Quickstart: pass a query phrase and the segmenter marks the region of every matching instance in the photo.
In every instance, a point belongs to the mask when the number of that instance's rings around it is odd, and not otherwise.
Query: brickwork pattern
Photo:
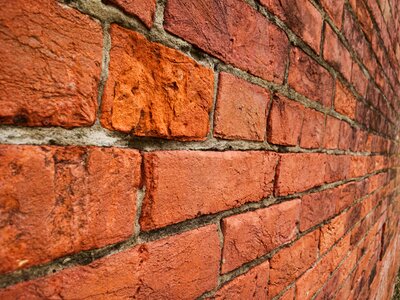
[[[135,0],[18,0],[4,2],[0,14],[0,83],[0,299],[7,299],[341,299],[390,299],[400,264],[400,176],[396,173],[400,166],[400,2],[392,0]]]

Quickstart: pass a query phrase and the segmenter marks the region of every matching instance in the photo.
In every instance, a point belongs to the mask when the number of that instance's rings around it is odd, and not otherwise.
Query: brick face
[[[169,139],[174,138],[186,140],[200,140],[205,138],[208,132],[209,124],[209,112],[211,108],[213,91],[213,76],[212,71],[198,64],[189,58],[177,51],[147,40],[140,34],[123,29],[116,25],[111,25],[111,41],[113,46],[110,53],[109,75],[103,96],[102,109],[102,123],[106,128],[134,134],[138,136],[155,136]]]
[[[7,272],[45,262],[64,255],[88,249],[100,247],[127,239],[133,232],[134,224],[136,193],[140,179],[140,156],[137,151],[130,150],[76,147],[8,146],[0,145],[0,157],[1,181],[5,183],[0,186],[0,193],[2,217],[0,258],[2,262],[0,272]]]
[[[56,297],[78,299],[87,298],[122,298],[133,297],[144,298],[153,297],[157,298],[164,297],[171,299],[187,299],[196,298],[206,291],[214,288],[217,284],[218,266],[220,249],[216,226],[211,225],[165,239],[137,246],[129,250],[106,257],[86,266],[75,267],[46,277],[13,286],[7,289],[0,290],[0,297],[4,299],[15,299],[20,298],[39,299],[43,297],[51,299]]]
[[[164,27],[169,31],[183,38],[209,53],[250,73],[270,81],[281,83],[283,79],[287,57],[288,38],[279,28],[268,21],[248,5],[241,1],[231,0],[203,0],[194,2],[189,0],[173,0],[167,2]]]
[[[197,0],[167,0],[28,1],[17,0],[3,3],[0,15],[0,86],[0,299],[316,299],[389,299],[400,266],[399,191],[399,169],[400,60],[399,31],[400,7],[396,0]]]
[[[96,115],[96,103],[102,55],[102,32],[100,24],[74,10],[68,10],[64,9],[54,1],[49,0],[39,1],[19,1],[4,3],[0,24],[3,29],[0,35],[1,45],[0,54],[2,58],[0,62],[2,88],[0,92],[0,123],[30,126],[62,126],[67,128],[90,125],[94,123]]]
[[[217,212],[242,205],[249,202],[256,202],[272,194],[275,171],[278,159],[277,155],[273,153],[260,151],[236,152],[211,152],[167,151],[148,153],[144,157],[146,194],[143,205],[141,223],[142,229],[147,230],[161,227],[203,215]]]
[[[214,135],[221,138],[228,139],[238,139],[258,141],[263,141],[265,138],[267,111],[269,100],[269,93],[264,89],[258,86],[250,84],[245,81],[226,73],[220,73],[219,86],[215,115]]]

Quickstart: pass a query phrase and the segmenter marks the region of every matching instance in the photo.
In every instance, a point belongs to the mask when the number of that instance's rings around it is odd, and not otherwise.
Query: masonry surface
[[[391,298],[400,264],[399,118],[400,114],[400,3],[394,0],[85,0],[18,0],[2,2],[0,15],[0,299],[374,299],[385,300]]]

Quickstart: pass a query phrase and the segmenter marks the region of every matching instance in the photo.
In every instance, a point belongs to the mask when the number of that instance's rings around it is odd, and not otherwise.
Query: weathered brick
[[[242,205],[248,202],[258,201],[272,193],[275,169],[277,164],[278,156],[270,152],[257,151],[235,152],[231,151],[223,152],[199,151],[163,151],[144,154],[144,159],[146,194],[142,209],[142,216],[140,222],[142,229],[148,230],[157,228],[190,219],[201,215],[214,213]]]
[[[307,109],[304,111],[304,115],[302,128],[300,142],[300,147],[305,148],[320,148],[322,145],[325,126],[325,115],[322,113],[311,109]]]
[[[140,179],[140,156],[137,151],[112,148],[80,147],[52,147],[1,145],[0,150],[0,209],[3,221],[0,231],[0,246],[1,273],[18,269],[49,261],[55,258],[83,250],[100,247],[127,239],[133,233],[135,213],[136,192]]]
[[[237,277],[233,280],[222,287],[215,295],[213,299],[217,300],[228,299],[254,299],[267,300],[268,298],[269,265],[269,261],[267,261],[251,269],[246,273]]]
[[[288,78],[288,84],[298,92],[303,95],[311,99],[320,103],[324,106],[329,107],[331,106],[333,91],[333,79],[329,72],[301,50],[298,48],[292,48],[290,55],[290,64]]]
[[[336,26],[340,29],[342,24],[342,18],[343,12],[344,0],[321,0],[321,3],[323,7],[327,12],[334,22]]]
[[[224,243],[222,272],[225,273],[230,271],[269,252],[279,246],[292,240],[295,236],[297,232],[296,224],[299,220],[300,204],[300,199],[275,205],[267,208],[229,217],[223,220],[223,225]]]
[[[323,148],[330,149],[337,149],[338,147],[340,132],[340,125],[341,121],[333,117],[327,115],[326,120],[326,124],[324,132],[323,147]]]
[[[156,7],[156,0],[136,0],[132,1],[126,0],[101,0],[107,4],[111,4],[123,9],[127,13],[136,17],[137,17],[149,28],[152,26]]]
[[[341,83],[338,81],[336,81],[336,89],[334,103],[334,107],[337,112],[345,115],[352,119],[355,119],[356,113],[356,105],[357,101],[353,94]]]
[[[312,153],[310,154],[282,154],[280,163],[277,171],[276,194],[281,196],[291,194],[298,192],[304,191],[324,183],[324,178],[325,166],[327,157],[323,154]]]
[[[1,29],[0,38],[2,46],[0,50],[0,81],[2,85],[0,92],[0,123],[30,126],[61,126],[67,128],[92,125],[96,119],[97,93],[102,57],[102,30],[100,24],[75,10],[62,8],[56,1],[48,0],[39,1],[29,0],[4,2],[0,23]]]
[[[264,89],[258,86],[251,84],[228,73],[221,73],[219,79],[219,84],[218,95],[216,105],[214,135],[226,139],[238,139],[260,141],[265,139],[267,112],[267,108],[269,101],[269,93]]]
[[[271,109],[268,118],[267,139],[269,143],[290,146],[296,146],[299,140],[303,119],[304,111],[304,107],[300,104],[294,101],[292,101],[281,95],[274,95]]]
[[[363,97],[366,95],[368,80],[357,63],[353,61],[352,67],[351,78],[351,82],[359,94]]]
[[[229,0],[203,0],[199,1],[183,0],[169,0],[166,6],[164,27],[169,31],[194,44],[205,51],[252,74],[282,84],[287,58],[288,39],[284,32],[243,1]]]
[[[318,249],[319,233],[318,231],[314,231],[301,238],[289,247],[283,249],[273,256],[270,262],[270,283],[269,290],[271,298],[278,294],[279,292],[297,278],[311,266],[317,260]]]
[[[350,245],[350,239],[348,235],[342,240],[325,256],[311,269],[306,272],[296,283],[296,299],[302,300],[305,299],[312,299],[312,296],[316,293],[318,289],[322,287],[327,280],[331,274],[336,268],[347,253],[349,249]]]
[[[324,59],[328,61],[332,66],[342,73],[342,74],[349,82],[351,78],[351,74],[352,60],[350,54],[341,42],[336,34],[330,26],[325,26],[325,37],[323,51],[323,55]]]
[[[201,140],[205,138],[208,132],[209,124],[209,112],[211,108],[213,95],[213,72],[197,63],[188,57],[177,51],[147,40],[141,34],[121,28],[117,25],[111,25],[111,36],[112,48],[110,52],[110,61],[108,78],[103,96],[101,121],[103,126],[109,129],[132,133],[138,136],[152,136],[166,138],[176,138],[186,140]]]
[[[333,182],[339,181],[343,180],[347,178],[351,178],[351,176],[349,176],[349,171],[351,167],[351,161],[350,156],[346,155],[330,155],[326,160],[324,176],[324,181],[328,183]]]
[[[138,298],[143,299],[153,298],[158,299],[191,299],[196,298],[205,292],[212,289],[217,285],[220,251],[217,229],[214,224],[157,241],[139,245],[131,249],[100,259],[86,266],[79,266],[64,270],[56,274],[12,286],[6,289],[0,290],[0,298],[5,299],[83,299],[87,298],[114,299]]]
[[[339,193],[341,192],[336,189],[331,189],[320,192],[304,195],[301,199],[300,231],[304,231],[324,221],[334,215],[336,210],[335,204]]]
[[[295,1],[289,0],[282,0],[278,1],[274,0],[261,0],[260,2],[281,19],[292,29],[295,34],[299,36],[314,49],[315,52],[319,53],[322,25],[323,21],[321,15],[315,7],[307,0],[299,0]]]
[[[350,124],[349,124],[345,121],[341,121],[340,128],[340,134],[338,148],[342,150],[348,150],[353,148],[355,140],[353,136],[355,132],[354,133],[353,129]]]

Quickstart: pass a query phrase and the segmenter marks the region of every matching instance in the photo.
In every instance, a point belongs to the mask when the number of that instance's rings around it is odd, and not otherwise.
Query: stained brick
[[[343,12],[344,0],[321,0],[322,5],[334,22],[336,26],[340,29],[342,24],[342,18]]]
[[[304,116],[303,121],[300,142],[300,146],[303,148],[320,148],[322,145],[325,126],[325,116],[323,113],[310,109],[306,109],[304,112]]]
[[[298,144],[300,136],[304,112],[304,107],[300,104],[290,100],[280,95],[274,95],[271,109],[269,114],[268,121],[267,138],[269,143],[290,146],[294,146]]]
[[[2,87],[0,91],[0,123],[30,126],[60,126],[68,128],[93,124],[96,116],[97,94],[102,56],[102,30],[100,24],[75,10],[62,8],[56,1],[48,0],[38,1],[30,0],[6,1],[2,7],[0,40],[2,45],[0,49],[0,80]]]
[[[331,106],[333,91],[333,79],[329,72],[298,48],[292,48],[290,55],[290,64],[288,78],[289,85],[301,94],[311,99],[320,103],[324,106],[329,107]]]
[[[356,113],[356,105],[357,101],[353,94],[345,87],[338,80],[336,83],[336,91],[335,95],[334,104],[335,109],[337,112],[345,115],[352,119],[355,119]]]

